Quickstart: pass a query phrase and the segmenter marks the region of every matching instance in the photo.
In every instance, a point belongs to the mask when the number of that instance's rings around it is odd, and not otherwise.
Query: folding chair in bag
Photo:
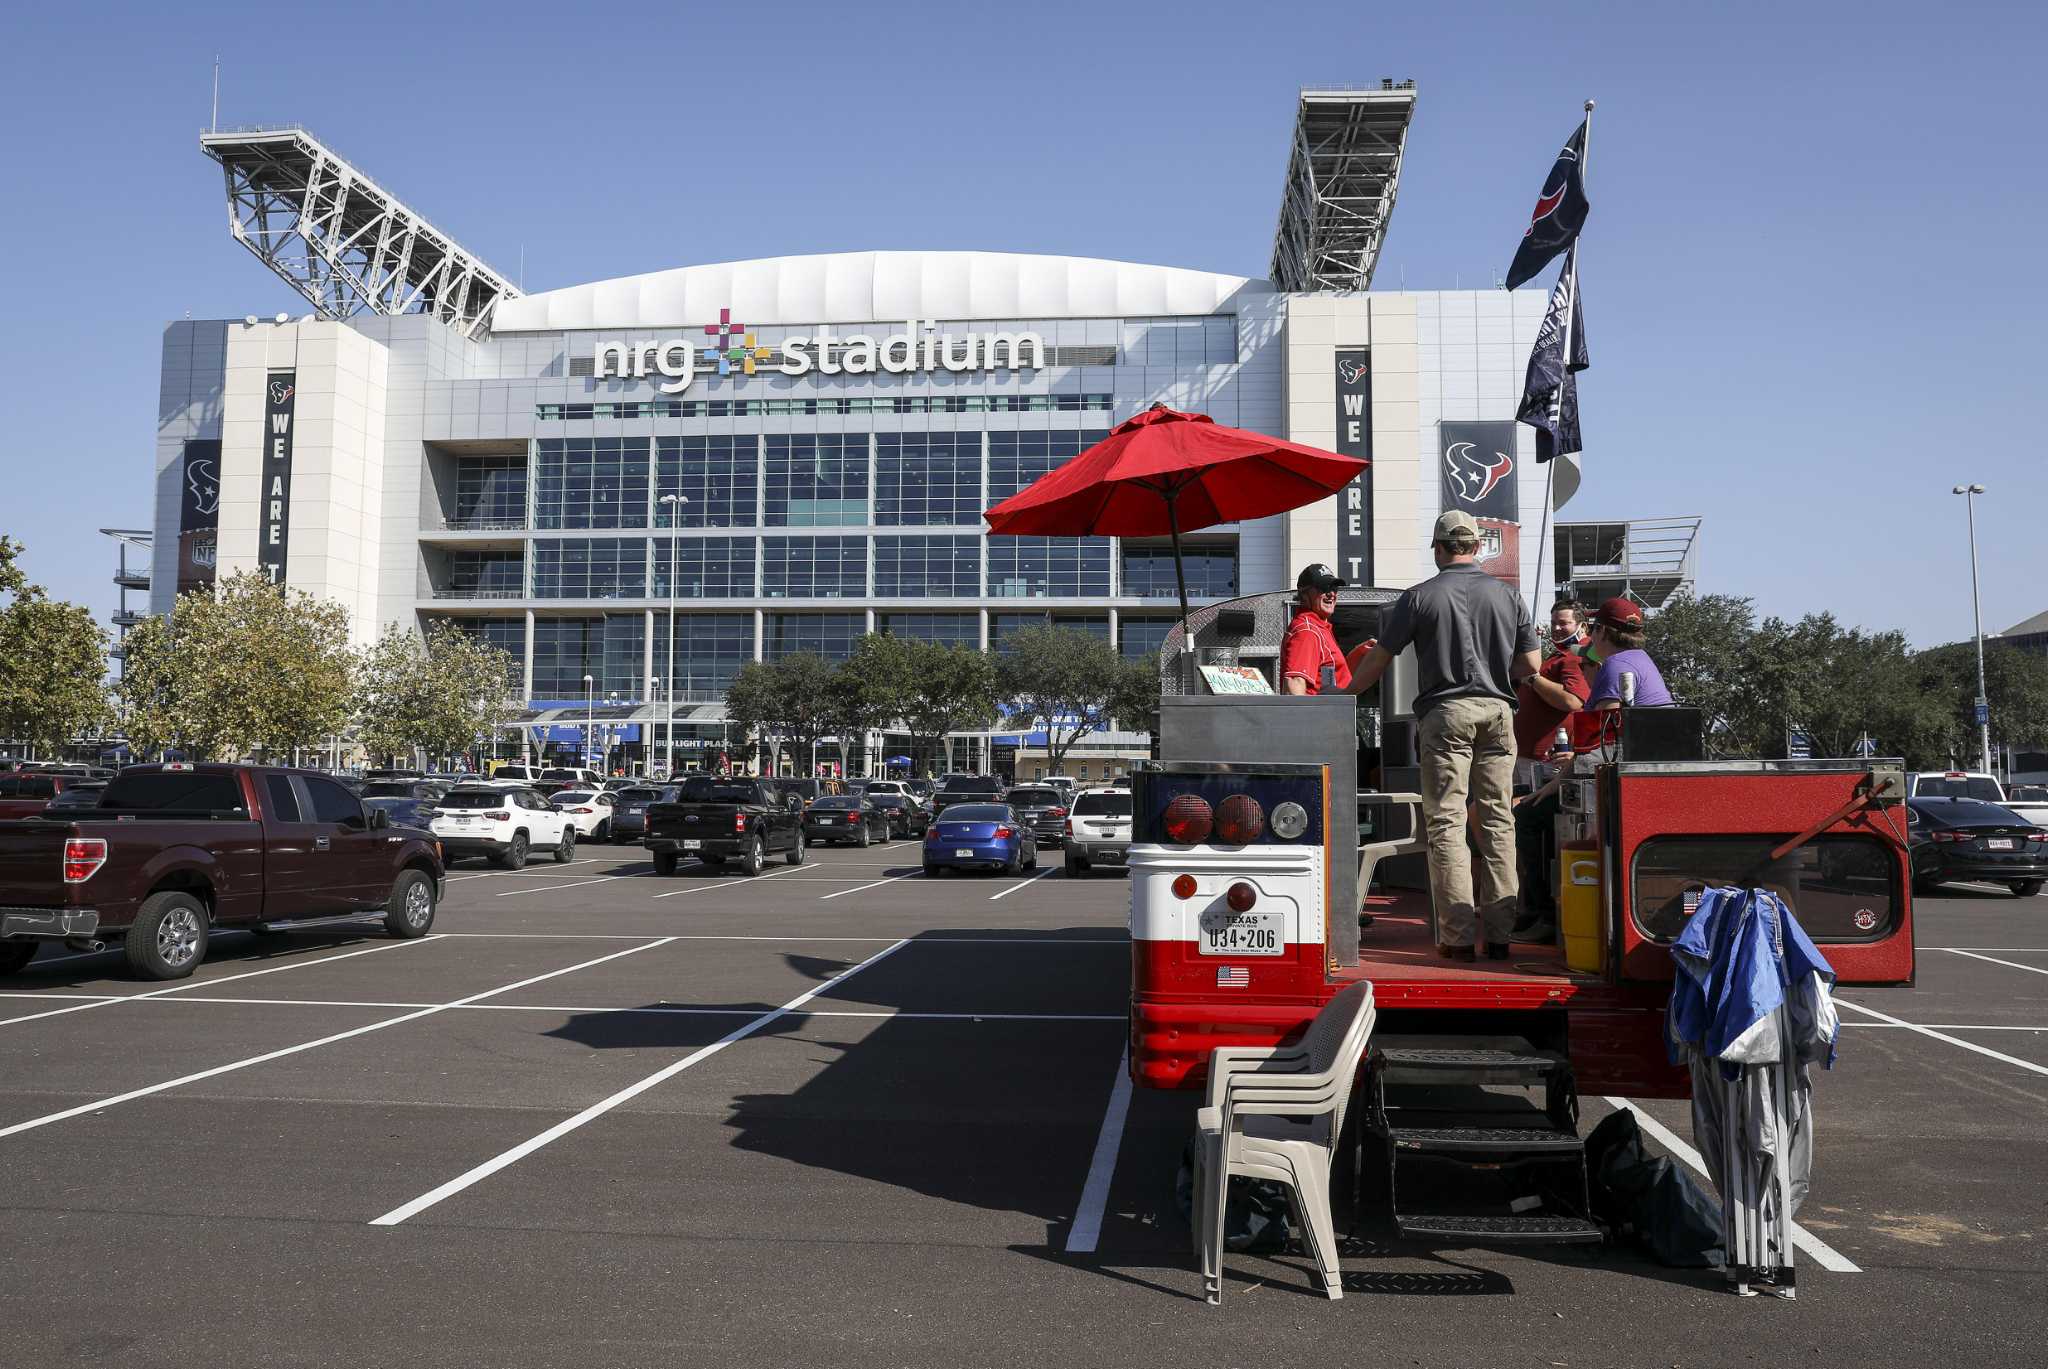
[[[1360,983],[1346,988],[1321,1010],[1297,1045],[1268,1048],[1220,1048],[1212,1053],[1206,1105],[1197,1113],[1194,1236],[1208,1302],[1220,1304],[1226,1203],[1232,1176],[1278,1181],[1286,1187],[1297,1223],[1331,1300],[1341,1299],[1342,1289],[1330,1194],[1331,1176],[1345,1113],[1376,1017],[1370,984]]]

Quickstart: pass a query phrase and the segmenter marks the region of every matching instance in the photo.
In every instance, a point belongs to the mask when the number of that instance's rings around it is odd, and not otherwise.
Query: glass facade
[[[957,534],[953,536],[884,536],[875,538],[875,596],[884,599],[935,598],[977,598],[980,594],[980,537]]]
[[[1051,616],[1041,612],[1021,613],[991,613],[990,618],[989,639],[991,651],[999,655],[1009,653],[1004,641],[1023,629],[1047,626],[1088,632],[1107,642],[1110,635],[1108,616]]]
[[[771,435],[765,441],[765,480],[764,523],[773,526],[858,526],[868,524],[869,443],[867,433]]]
[[[865,630],[865,614],[811,613],[770,613],[767,618],[767,639],[764,645],[763,658],[772,661],[797,652],[811,652],[832,661],[846,660]]]
[[[991,597],[1104,598],[1111,594],[1112,539],[1100,538],[997,537],[988,540],[988,592]]]
[[[757,545],[754,537],[691,537],[655,538],[652,549],[652,579],[654,596],[659,599],[669,598],[672,567],[675,583],[674,596],[681,599],[744,599],[756,597]]]
[[[536,540],[533,544],[533,597],[537,599],[638,599],[647,597],[647,542],[644,538],[573,538]]]
[[[455,548],[447,553],[441,581],[435,588],[436,597],[463,598],[519,598],[524,596],[524,557],[521,551],[498,548]]]
[[[982,438],[980,433],[884,433],[876,437],[876,495],[875,524],[882,526],[911,525],[979,527],[982,513]]]
[[[755,526],[758,520],[759,442],[754,436],[716,435],[656,439],[655,528],[734,528]],[[667,496],[679,496],[685,501],[679,505],[661,502]]]
[[[1086,429],[1078,431],[1052,432],[989,432],[988,507],[1014,494],[1109,435],[1109,429]]]
[[[1141,618],[1126,614],[1119,617],[1119,645],[1120,654],[1129,659],[1148,658],[1156,659],[1168,634],[1178,620],[1174,618]]]
[[[650,440],[645,438],[571,438],[541,440],[535,444],[535,526],[541,529],[585,529],[646,528],[649,524]]]
[[[978,647],[980,640],[979,614],[974,612],[952,613],[887,613],[878,615],[877,631],[899,637],[959,646]]]
[[[688,694],[722,694],[743,665],[754,660],[754,617],[753,613],[680,613],[676,618],[673,664],[673,687],[679,699]],[[671,672],[668,614],[658,611],[654,614],[652,678],[667,681]],[[665,698],[668,687],[665,683],[656,689]]]
[[[762,569],[762,592],[767,598],[866,598],[867,539],[862,537],[768,537],[763,540]]]
[[[525,644],[525,622],[523,616],[514,618],[445,618],[437,621],[506,653],[508,679],[516,690],[523,687]]]
[[[534,624],[533,673],[533,697],[540,699],[585,698],[584,676],[601,676],[603,669],[604,618],[537,618]]]
[[[501,455],[457,458],[454,510],[450,520],[451,527],[491,529],[524,528],[527,515],[527,460],[523,456]]]
[[[1170,546],[1124,546],[1122,553],[1122,594],[1126,597],[1178,600],[1174,557]],[[1184,546],[1182,558],[1189,601],[1232,598],[1237,596],[1237,555],[1235,547]]]

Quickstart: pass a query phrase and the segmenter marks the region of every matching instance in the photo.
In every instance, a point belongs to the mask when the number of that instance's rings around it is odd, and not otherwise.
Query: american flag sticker
[[[1250,976],[1248,967],[1240,966],[1218,966],[1216,974],[1216,983],[1218,988],[1245,988],[1249,986]]]

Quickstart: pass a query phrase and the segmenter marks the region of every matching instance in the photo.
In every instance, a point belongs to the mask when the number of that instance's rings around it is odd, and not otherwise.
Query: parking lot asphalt
[[[0,989],[0,1315],[8,1365],[866,1365],[1225,1364],[1617,1365],[2034,1363],[2048,1323],[2048,900],[1957,888],[1916,904],[1921,951],[1915,988],[1844,990],[1841,1062],[1816,1082],[1817,1151],[1797,1302],[1730,1298],[1713,1272],[1665,1270],[1632,1253],[1431,1249],[1363,1237],[1348,1248],[1345,1300],[1325,1301],[1300,1257],[1229,1256],[1224,1307],[1204,1306],[1172,1184],[1194,1097],[1119,1088],[1128,974],[1124,880],[1039,877],[923,878],[913,843],[824,852],[751,880],[694,866],[663,880],[634,848],[584,847],[572,866],[456,867],[432,937],[401,943],[357,925],[221,936],[197,976],[167,987],[120,978],[117,957],[47,953]],[[1647,1101],[1643,1113],[1687,1140],[1686,1105]]]

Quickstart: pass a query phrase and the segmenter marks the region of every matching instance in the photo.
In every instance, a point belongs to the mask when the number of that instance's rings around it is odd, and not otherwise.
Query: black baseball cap
[[[1319,591],[1327,592],[1347,586],[1349,582],[1341,578],[1326,564],[1314,563],[1303,569],[1297,579],[1297,589],[1313,587]]]

